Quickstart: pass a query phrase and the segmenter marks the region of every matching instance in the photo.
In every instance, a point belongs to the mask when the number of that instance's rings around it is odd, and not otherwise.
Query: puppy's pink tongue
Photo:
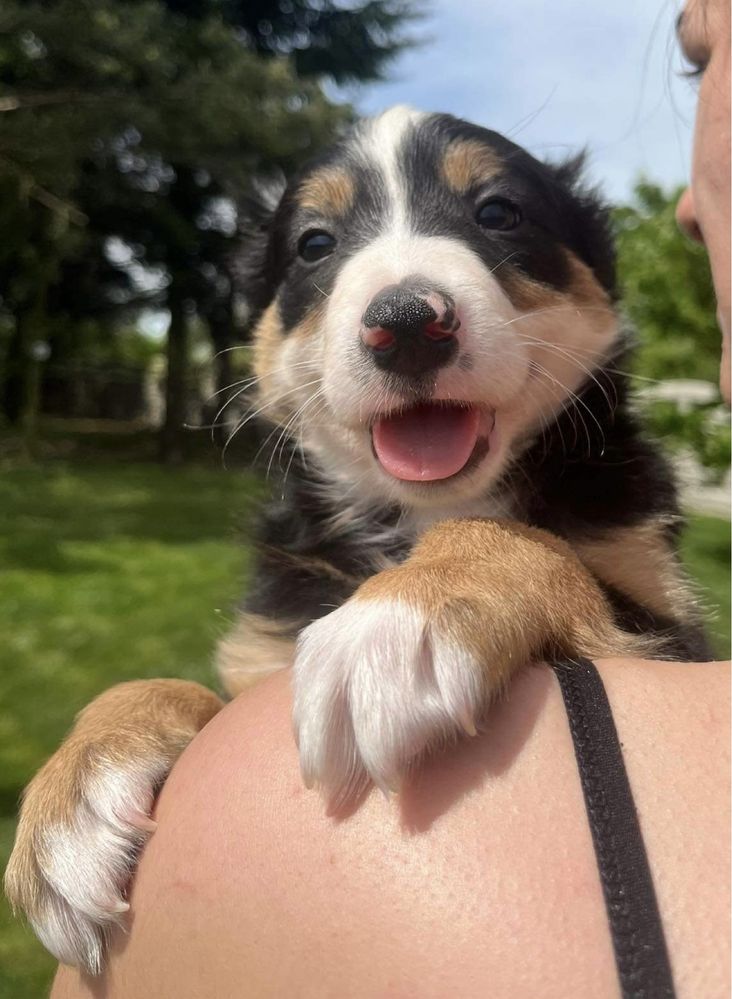
[[[444,479],[459,472],[468,462],[477,441],[480,415],[478,409],[432,404],[425,404],[380,420],[373,426],[373,442],[375,451],[382,468],[396,478],[408,481],[430,481]]]

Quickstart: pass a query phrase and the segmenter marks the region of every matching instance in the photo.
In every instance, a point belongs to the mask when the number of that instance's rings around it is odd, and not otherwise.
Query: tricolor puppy
[[[231,696],[261,675],[294,664],[295,723],[305,780],[336,800],[371,780],[390,790],[420,754],[480,725],[486,710],[523,664],[544,658],[636,653],[684,657],[707,656],[697,609],[676,557],[678,510],[666,465],[629,410],[623,364],[627,341],[615,301],[612,245],[606,212],[579,181],[577,164],[545,165],[500,135],[452,118],[396,108],[370,121],[291,181],[253,245],[246,263],[250,299],[260,315],[254,335],[258,408],[287,457],[282,499],[265,513],[252,589],[235,631],[220,646],[222,684]],[[26,911],[43,942],[60,960],[99,970],[107,931],[126,909],[125,891],[137,851],[149,832],[152,797],[184,746],[221,705],[217,697],[192,683],[156,681],[121,685],[83,711],[69,739],[32,782],[26,794],[6,884],[11,900]]]

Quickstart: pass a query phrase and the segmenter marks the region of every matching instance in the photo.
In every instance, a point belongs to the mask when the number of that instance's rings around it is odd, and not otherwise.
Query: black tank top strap
[[[675,993],[669,957],[645,847],[616,729],[603,683],[594,664],[585,658],[553,664],[564,699],[603,890],[623,999],[674,999]]]

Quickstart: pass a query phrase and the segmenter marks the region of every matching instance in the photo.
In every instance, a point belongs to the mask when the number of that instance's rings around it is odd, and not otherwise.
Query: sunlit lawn
[[[211,681],[210,660],[213,643],[226,627],[247,573],[247,548],[241,541],[252,518],[258,486],[250,476],[194,467],[170,472],[150,463],[118,461],[108,464],[95,459],[6,470],[0,477],[0,660],[0,865],[4,865],[10,846],[19,791],[42,760],[57,746],[76,711],[109,684],[129,678],[170,675]],[[0,901],[0,999],[37,999],[46,993],[54,964],[23,925],[13,921]],[[729,615],[729,524],[712,518],[694,518],[685,546],[688,564],[723,610],[717,622],[720,653],[728,653]]]
[[[119,680],[150,676],[179,676],[211,682],[211,649],[229,621],[246,573],[247,553],[238,536],[252,514],[255,485],[251,477],[198,468],[168,471],[152,464],[94,464],[86,467],[57,465],[6,471],[0,477],[0,661],[0,866],[3,870],[10,846],[19,791],[40,763],[57,746],[77,710],[100,691]],[[45,994],[53,963],[25,928],[10,920],[4,902],[0,903],[0,998],[37,999]]]
[[[717,657],[726,659],[730,658],[730,601],[731,597],[730,580],[730,522],[715,517],[693,516],[683,540],[682,551],[686,565],[693,578],[700,583],[701,595],[704,605],[712,611],[709,623],[709,628]]]

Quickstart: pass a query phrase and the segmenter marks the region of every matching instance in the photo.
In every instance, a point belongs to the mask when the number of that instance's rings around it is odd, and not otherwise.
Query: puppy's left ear
[[[286,187],[284,176],[253,182],[250,194],[241,201],[239,207],[240,248],[232,262],[232,270],[237,291],[246,304],[251,319],[255,319],[271,302],[276,292],[276,277],[273,266],[272,239],[273,222]]]
[[[593,271],[597,279],[614,300],[617,296],[616,279],[616,259],[610,208],[596,188],[587,185],[584,178],[587,154],[583,151],[558,164],[547,164],[552,171],[556,180],[566,199],[564,216],[568,227],[572,247],[577,254]]]

